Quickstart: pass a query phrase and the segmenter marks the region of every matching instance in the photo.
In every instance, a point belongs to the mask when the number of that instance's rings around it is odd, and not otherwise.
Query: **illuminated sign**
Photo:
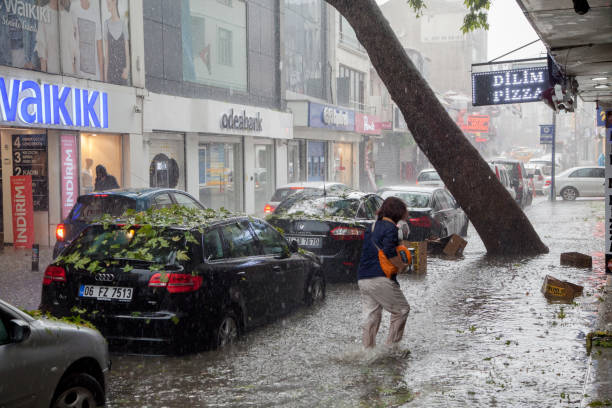
[[[526,102],[532,102],[540,100],[542,91],[550,88],[548,71],[548,67],[532,67],[530,68],[516,69],[500,71],[472,73],[472,105],[476,106],[506,104],[512,104]]]
[[[311,127],[333,129],[331,130],[351,131],[355,131],[355,111],[333,106],[323,105],[311,102],[309,105],[309,126]]]
[[[461,115],[458,120],[458,124],[463,131],[476,133],[477,132],[487,133],[489,131],[489,127],[490,119],[489,115],[469,115],[467,119],[467,123],[463,121],[463,116]]]
[[[61,85],[56,85],[38,82],[33,80],[7,79],[0,77],[0,120],[7,122],[15,122],[24,124],[51,125],[57,125],[73,127],[97,128],[108,129],[108,94],[104,92]]]

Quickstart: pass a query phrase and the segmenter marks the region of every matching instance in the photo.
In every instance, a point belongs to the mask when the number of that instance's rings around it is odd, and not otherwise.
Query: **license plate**
[[[297,236],[293,237],[289,237],[289,240],[296,240],[299,246],[302,247],[307,247],[320,248],[322,245],[322,238],[320,237],[306,237]]]
[[[88,298],[95,298],[99,300],[109,300],[130,301],[132,298],[133,288],[123,287],[114,287],[90,285],[81,285],[79,291],[79,297]]]

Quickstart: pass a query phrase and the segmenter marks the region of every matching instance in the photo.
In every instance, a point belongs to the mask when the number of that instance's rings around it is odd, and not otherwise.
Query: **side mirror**
[[[9,331],[10,341],[14,343],[19,343],[27,339],[30,335],[31,331],[30,327],[27,322],[19,319],[14,319],[10,321],[9,327]]]
[[[294,253],[298,252],[299,246],[297,241],[296,240],[292,240],[289,245],[289,248],[292,253]]]

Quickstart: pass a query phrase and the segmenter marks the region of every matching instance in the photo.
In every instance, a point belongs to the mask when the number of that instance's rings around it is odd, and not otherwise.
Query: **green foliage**
[[[78,327],[86,327],[92,329],[97,330],[95,326],[90,322],[86,320],[81,318],[80,313],[74,316],[58,318],[52,316],[49,312],[45,313],[39,310],[25,310],[21,310],[26,313],[32,317],[36,319],[43,319],[76,325]],[[83,309],[77,309],[80,311]]]
[[[464,4],[467,9],[467,14],[465,15],[461,31],[465,34],[478,29],[489,30],[488,17],[488,11],[492,0],[464,0]],[[425,8],[427,7],[424,0],[407,0],[409,5],[415,12],[417,18],[422,16]]]

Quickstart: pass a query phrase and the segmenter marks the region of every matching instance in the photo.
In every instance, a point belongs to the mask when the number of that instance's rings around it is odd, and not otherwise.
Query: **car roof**
[[[489,162],[496,163],[524,163],[521,161],[516,159],[498,158],[494,158],[496,159],[493,159]]]
[[[279,187],[276,189],[282,189],[294,187],[298,187],[323,188],[328,186],[337,185],[344,185],[343,183],[337,182],[310,181],[306,181],[308,182],[299,182],[289,183]]]
[[[395,185],[393,186],[386,186],[379,190],[380,192],[387,191],[394,191],[415,192],[432,193],[437,190],[444,190],[445,188],[441,186],[425,185]]]
[[[184,191],[171,188],[144,187],[140,188],[126,188],[107,190],[88,193],[79,197],[88,196],[94,196],[102,194],[109,195],[115,195],[135,199],[147,198],[158,193],[163,192],[178,192],[188,194]]]
[[[420,173],[429,172],[436,172],[438,171],[434,168],[426,168],[428,169],[424,169],[419,172],[420,175]]]

